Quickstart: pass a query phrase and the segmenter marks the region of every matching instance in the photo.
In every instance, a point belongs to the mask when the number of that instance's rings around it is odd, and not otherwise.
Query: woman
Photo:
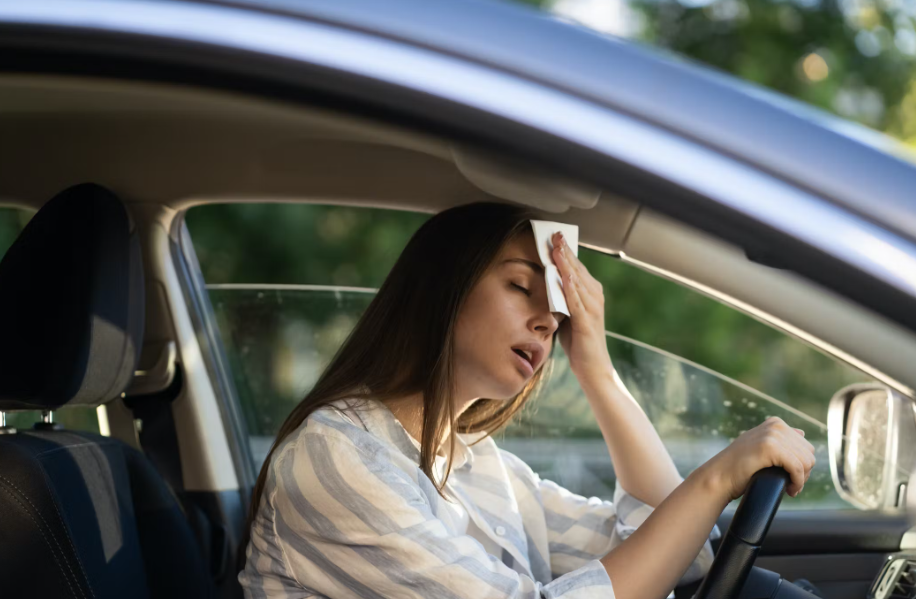
[[[652,425],[617,376],[605,345],[603,288],[556,235],[552,257],[562,276],[570,317],[549,311],[544,278],[529,220],[538,216],[509,205],[482,203],[456,207],[434,216],[416,232],[360,321],[314,387],[285,422],[262,469],[253,497],[246,567],[239,577],[248,597],[443,597],[447,598],[520,597],[645,599],[664,596],[679,583],[702,577],[713,556],[707,539],[726,503],[740,495],[754,472],[776,464],[791,473],[790,495],[798,495],[814,464],[813,448],[800,431],[773,417],[745,434],[683,481]],[[538,476],[518,458],[497,448],[489,435],[507,423],[539,385],[558,336],[605,439],[618,479],[614,502],[578,496]]]

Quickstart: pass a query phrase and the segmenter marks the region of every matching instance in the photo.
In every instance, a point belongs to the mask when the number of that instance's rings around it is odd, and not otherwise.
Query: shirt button
[[[505,527],[501,526],[497,526],[495,529],[495,533],[499,536],[503,536],[507,533]]]

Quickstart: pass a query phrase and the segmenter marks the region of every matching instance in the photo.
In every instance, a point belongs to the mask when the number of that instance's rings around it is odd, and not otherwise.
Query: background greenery
[[[664,49],[883,132],[909,144],[916,144],[916,2],[912,0],[530,0],[522,2],[592,27],[626,37],[643,44]]]

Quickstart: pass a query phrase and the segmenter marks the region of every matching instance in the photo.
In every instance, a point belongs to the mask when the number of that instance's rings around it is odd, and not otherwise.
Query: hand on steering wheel
[[[707,575],[694,599],[714,599],[735,597],[742,588],[780,504],[784,492],[797,497],[810,474],[815,462],[813,445],[804,439],[804,431],[789,426],[779,418],[771,417],[759,426],[744,433],[731,445],[711,460],[710,464],[725,481],[725,491],[731,499],[744,495]]]
[[[753,476],[731,523],[720,545],[713,562],[694,599],[720,599],[737,597],[745,582],[782,499],[783,493],[789,480],[789,475],[782,467],[770,467],[759,471]]]
[[[752,476],[760,470],[773,466],[780,466],[790,475],[786,487],[786,493],[794,497],[801,491],[815,463],[814,446],[805,439],[804,431],[791,427],[778,417],[769,417],[760,425],[743,433],[729,446],[711,459],[708,465],[712,467],[724,485],[723,491],[731,501],[742,495],[749,484]]]

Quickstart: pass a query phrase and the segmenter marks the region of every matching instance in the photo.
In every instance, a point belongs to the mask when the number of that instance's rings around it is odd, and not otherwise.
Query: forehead
[[[538,255],[533,233],[529,230],[520,233],[505,244],[498,257],[499,264],[510,258],[520,258],[540,264],[540,259]]]
[[[489,271],[494,274],[499,274],[505,271],[512,272],[518,271],[537,276],[543,276],[544,270],[536,249],[533,233],[529,231],[521,233],[506,243],[489,267]]]

